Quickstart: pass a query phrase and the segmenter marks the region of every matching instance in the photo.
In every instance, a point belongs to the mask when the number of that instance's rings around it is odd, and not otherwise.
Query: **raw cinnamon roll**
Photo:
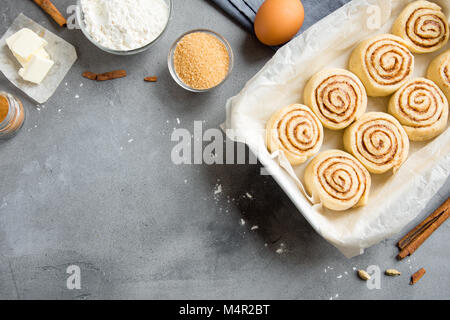
[[[441,7],[434,3],[427,1],[417,1],[408,5],[402,12],[393,25],[392,33],[402,38],[406,41],[408,48],[415,53],[428,53],[436,51],[443,47],[449,41],[449,31],[448,20],[442,11]]]
[[[311,107],[314,112],[326,128],[334,130],[344,129],[361,116],[366,111],[367,105],[367,96],[365,88],[357,76],[347,70],[341,69],[331,69],[319,72],[310,79],[304,90],[305,104]]]
[[[359,206],[364,206],[367,202],[371,185],[371,178],[369,173],[359,161],[351,155],[345,152],[338,150],[329,150],[321,153],[310,162],[305,172],[305,184],[307,192],[311,194],[315,202],[320,202],[324,206],[332,210],[338,211],[342,211]]]
[[[397,90],[412,76],[414,69],[414,57],[406,46],[406,42],[399,37],[388,34],[376,36],[361,43],[353,52],[350,58],[349,65],[349,70],[358,76],[364,85],[369,96],[387,96],[393,93]]]
[[[378,174],[384,173],[392,169],[395,173],[406,160],[409,152],[409,142],[407,134],[399,122],[392,116],[388,114],[380,112],[371,112],[365,114],[344,132],[344,146],[346,150],[354,155],[371,173]]]
[[[415,141],[424,141],[429,140],[441,134],[447,127],[449,107],[446,97],[436,84],[429,80],[422,78],[417,78],[409,81],[392,96],[389,105],[389,113],[393,115],[403,126],[410,140]]]
[[[266,143],[269,151],[273,153],[278,150],[282,151],[288,160],[293,165],[297,165],[306,162],[308,158],[316,154],[320,149],[322,145],[324,135],[322,126],[319,120],[309,108],[300,104],[296,104],[283,108],[275,113],[269,121],[266,128]]]
[[[435,82],[439,86],[446,96],[450,103],[450,49],[433,60],[428,69],[427,78]]]

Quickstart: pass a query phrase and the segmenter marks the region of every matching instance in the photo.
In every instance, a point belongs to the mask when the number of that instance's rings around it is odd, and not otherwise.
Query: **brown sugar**
[[[5,97],[0,95],[0,123],[4,121],[8,114],[9,109],[9,105],[8,101]]]
[[[174,54],[174,68],[179,78],[187,85],[192,88],[200,90],[208,89],[216,86],[222,82],[227,76],[229,71],[230,59],[227,49],[223,42],[213,35],[205,32],[196,32],[187,35],[182,38],[177,45]]]

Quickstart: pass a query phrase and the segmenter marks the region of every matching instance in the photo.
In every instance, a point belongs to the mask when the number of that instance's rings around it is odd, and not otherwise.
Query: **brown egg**
[[[254,27],[257,38],[264,44],[272,46],[280,45],[285,43],[292,39],[297,34],[304,22],[304,9],[300,0],[266,0],[257,12],[254,24]]]

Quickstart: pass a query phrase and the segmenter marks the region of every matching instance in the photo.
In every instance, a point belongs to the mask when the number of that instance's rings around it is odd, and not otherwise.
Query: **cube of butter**
[[[30,61],[26,65],[26,67],[19,70],[19,74],[24,80],[32,82],[39,85],[46,76],[54,64],[52,60],[45,58],[43,58],[37,55],[33,55]]]
[[[31,30],[27,28],[23,28],[6,39],[6,43],[11,50],[12,50],[12,46],[14,43],[23,33],[27,32],[29,32],[25,30],[27,29],[31,31]]]
[[[43,58],[50,59],[50,57],[46,50],[44,48],[40,48],[35,52],[27,59],[24,59],[14,53],[13,54],[17,60],[22,66],[22,67],[26,67],[26,66],[31,59],[33,55],[36,55]]]
[[[32,54],[36,52],[48,44],[47,41],[40,37],[33,31],[27,28],[23,28],[15,34],[8,38],[6,41],[7,44],[16,57],[20,57],[21,59],[28,60]]]

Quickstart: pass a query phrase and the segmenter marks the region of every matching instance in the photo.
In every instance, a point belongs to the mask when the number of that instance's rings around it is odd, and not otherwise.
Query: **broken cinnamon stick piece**
[[[98,74],[91,72],[87,71],[82,74],[82,76],[88,79],[93,80],[100,81],[104,81],[116,79],[126,77],[127,75],[126,71],[124,70],[114,70],[114,71]]]
[[[97,80],[97,74],[92,72],[87,71],[83,73],[82,76],[88,79],[93,80]]]
[[[144,81],[149,82],[157,82],[158,78],[155,76],[152,76],[144,78]]]
[[[55,22],[62,27],[66,26],[67,25],[67,21],[66,19],[61,13],[53,4],[50,0],[33,0],[35,3],[49,15],[50,15]]]
[[[405,259],[404,258],[413,254],[431,235],[435,231],[448,219],[450,211],[450,198],[448,198],[441,206],[426,219],[403,238],[399,241],[397,245],[401,251],[400,252],[397,257],[400,260]]]
[[[125,70],[117,70],[109,72],[97,75],[97,81],[103,81],[121,78],[126,77],[127,75]]]
[[[413,274],[411,278],[410,285],[414,285],[415,284],[425,275],[426,271],[424,268],[421,268],[420,270]]]

